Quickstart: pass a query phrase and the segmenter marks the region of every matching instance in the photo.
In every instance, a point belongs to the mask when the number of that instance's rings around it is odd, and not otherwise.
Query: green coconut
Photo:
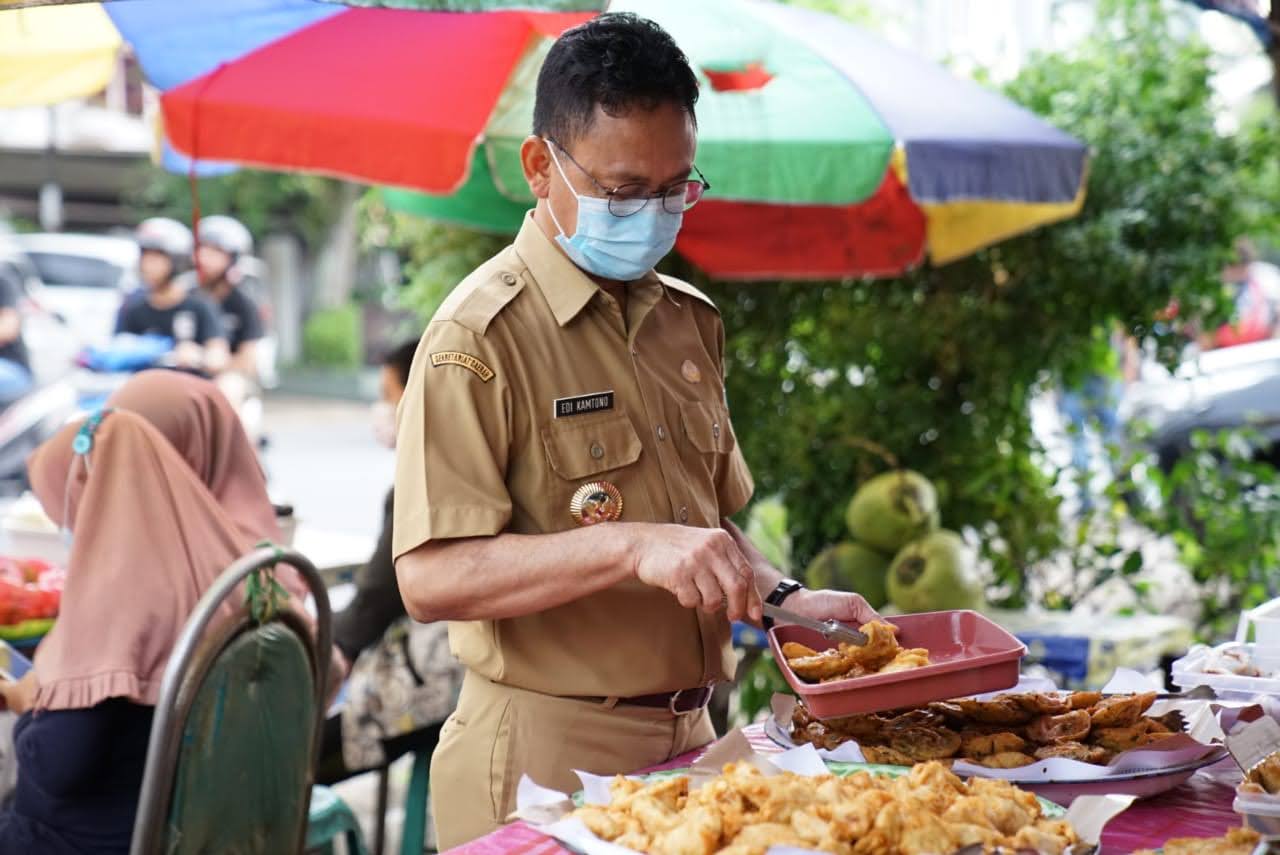
[[[888,556],[893,556],[909,543],[938,528],[939,520],[937,493],[931,482],[922,475],[910,470],[897,470],[876,476],[865,483],[857,490],[847,510],[846,519],[849,529],[855,540]]]
[[[984,604],[983,588],[977,574],[974,553],[957,533],[940,528],[905,546],[893,560],[887,575],[887,588],[890,601],[903,612],[911,613],[958,609],[981,609]]]
[[[826,548],[815,557],[806,570],[805,579],[807,586],[813,589],[831,589],[855,592],[862,595],[872,608],[879,609],[887,602],[886,577],[890,561],[879,553],[860,544],[845,542]]]

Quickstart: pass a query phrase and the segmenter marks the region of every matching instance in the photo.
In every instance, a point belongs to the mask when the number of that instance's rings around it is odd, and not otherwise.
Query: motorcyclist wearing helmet
[[[196,253],[196,270],[202,294],[217,308],[228,339],[230,359],[226,369],[234,371],[252,383],[257,380],[257,343],[265,335],[259,307],[240,285],[243,275],[238,265],[240,258],[252,252],[252,237],[247,228],[238,221],[226,215],[213,215],[200,220],[197,226],[199,237]]]
[[[227,340],[220,321],[212,305],[200,295],[189,293],[177,279],[191,264],[194,241],[190,230],[176,220],[158,217],[145,220],[137,227],[136,236],[140,250],[139,273],[145,290],[143,294],[130,300],[117,318],[117,333],[167,335],[175,341],[174,360],[179,367],[200,369],[210,374],[220,372],[228,360]]]

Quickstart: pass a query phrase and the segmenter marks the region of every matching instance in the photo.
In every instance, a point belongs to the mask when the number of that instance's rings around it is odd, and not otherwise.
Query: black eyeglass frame
[[[607,200],[610,213],[619,218],[625,218],[640,212],[651,200],[660,199],[664,210],[672,214],[681,214],[689,210],[697,204],[712,186],[695,164],[690,165],[697,177],[676,182],[653,193],[647,192],[647,186],[640,183],[621,184],[611,188],[598,181],[592,173],[581,164],[560,144],[553,138],[547,137],[546,142],[550,145],[554,145],[581,172],[590,180]],[[680,206],[679,210],[672,210],[668,204],[668,200],[673,199],[687,198],[689,185],[700,185],[701,189],[692,203],[675,202]],[[631,187],[640,188],[637,196],[620,196],[621,191]],[[633,210],[621,209],[622,204],[640,202]],[[683,192],[673,192],[683,188]],[[620,209],[614,209],[617,204]]]

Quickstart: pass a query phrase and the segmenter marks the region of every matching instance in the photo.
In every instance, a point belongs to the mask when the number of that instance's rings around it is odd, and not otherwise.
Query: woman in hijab
[[[30,678],[5,686],[4,697],[14,707],[31,704],[14,729],[19,778],[10,807],[0,816],[0,854],[78,855],[128,852],[153,713],[165,667],[178,637],[199,598],[234,560],[253,546],[253,540],[225,510],[170,442],[142,416],[118,409],[91,416],[85,423],[68,425],[33,453],[28,465],[32,488],[52,521],[73,533],[59,620],[38,649]],[[234,607],[230,600],[221,607],[229,618]]]
[[[107,399],[107,407],[134,412],[147,420],[165,436],[249,540],[254,543],[264,540],[279,541],[280,532],[259,461],[236,412],[214,383],[189,373],[166,370],[149,370],[134,375]]]

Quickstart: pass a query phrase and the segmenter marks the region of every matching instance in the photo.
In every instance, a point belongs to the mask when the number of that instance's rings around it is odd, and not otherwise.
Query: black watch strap
[[[791,595],[802,589],[801,583],[791,579],[783,578],[775,587],[766,598],[765,602],[770,605],[779,606]],[[762,619],[764,627],[769,630],[773,625],[773,619],[766,616]]]

